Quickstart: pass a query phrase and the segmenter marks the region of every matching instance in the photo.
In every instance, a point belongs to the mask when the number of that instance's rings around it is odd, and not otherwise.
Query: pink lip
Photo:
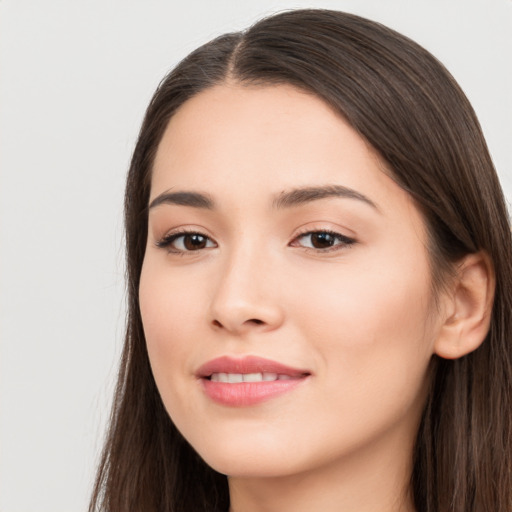
[[[271,360],[253,356],[248,356],[241,358],[235,358],[228,356],[223,356],[210,361],[200,367],[196,373],[207,396],[214,401],[220,404],[235,407],[255,405],[288,392],[304,382],[311,373],[306,370],[293,368]],[[212,381],[208,378],[214,373],[246,374],[253,373],[272,373],[287,376],[286,380],[252,382],[230,383]]]

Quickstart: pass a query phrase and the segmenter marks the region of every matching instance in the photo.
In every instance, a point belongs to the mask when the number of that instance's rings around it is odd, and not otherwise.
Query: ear
[[[446,297],[446,318],[434,345],[434,352],[442,358],[451,359],[457,359],[473,351],[479,347],[485,338],[489,329],[495,289],[495,278],[493,266],[487,254],[483,251],[478,253],[469,255],[462,259],[457,268],[457,274],[451,287]]]

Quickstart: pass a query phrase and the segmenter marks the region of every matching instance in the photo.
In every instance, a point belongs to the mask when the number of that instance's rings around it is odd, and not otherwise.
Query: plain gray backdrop
[[[146,104],[163,75],[192,49],[222,32],[242,29],[265,14],[296,7],[323,7],[349,11],[384,23],[418,41],[444,62],[464,89],[477,112],[508,198],[512,198],[512,0],[341,0],[337,1],[151,0],[0,0],[0,405],[0,512],[69,512],[85,510],[106,422],[124,329],[124,270],[122,240],[122,202],[124,177]]]

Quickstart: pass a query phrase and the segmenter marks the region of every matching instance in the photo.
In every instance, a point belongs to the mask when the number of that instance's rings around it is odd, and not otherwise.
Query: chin
[[[295,473],[293,464],[288,460],[269,454],[268,456],[259,454],[253,457],[249,457],[237,455],[236,457],[216,456],[212,456],[204,457],[205,462],[216,471],[229,477],[244,478],[272,478],[286,476]]]
[[[264,436],[257,438],[253,436],[233,436],[224,439],[212,436],[210,440],[203,439],[197,443],[191,442],[194,449],[207,464],[219,473],[234,477],[277,477],[301,471],[301,457],[297,450],[278,437],[271,440]]]

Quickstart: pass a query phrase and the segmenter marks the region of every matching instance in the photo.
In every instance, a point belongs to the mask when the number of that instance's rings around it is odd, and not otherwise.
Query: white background
[[[124,177],[145,107],[161,77],[193,48],[221,33],[241,29],[265,14],[292,7],[325,7],[349,11],[383,22],[418,41],[442,60],[461,84],[477,111],[508,198],[512,198],[512,0],[340,0],[336,1],[152,0],[0,0],[0,415],[0,512],[69,512],[85,510],[108,411],[123,334],[124,300],[124,273],[122,239],[122,201]]]

